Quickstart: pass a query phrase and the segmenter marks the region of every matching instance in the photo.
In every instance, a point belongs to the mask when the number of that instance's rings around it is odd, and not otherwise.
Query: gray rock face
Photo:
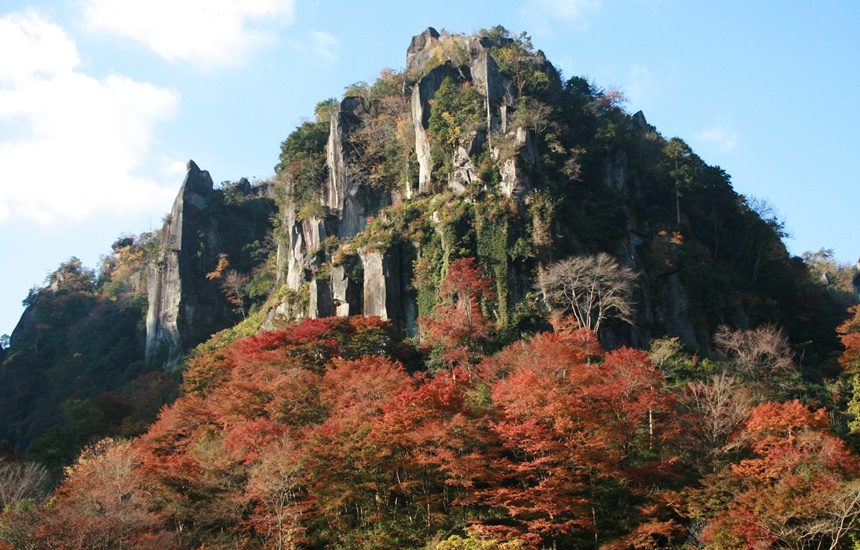
[[[511,80],[500,73],[498,66],[480,39],[473,38],[469,41],[470,61],[470,71],[473,83],[481,92],[485,99],[485,105],[487,120],[487,128],[492,132],[507,132],[509,107],[513,104],[513,96]]]
[[[414,335],[417,331],[417,309],[414,292],[411,288],[412,272],[412,264],[416,256],[414,247],[407,245],[398,245],[384,252],[376,251],[361,251],[360,257],[364,272],[363,287],[363,315],[368,316],[378,316],[392,321],[394,325],[406,331],[407,334]]]
[[[378,316],[384,318],[389,318],[389,287],[386,283],[391,276],[389,263],[385,261],[384,253],[376,251],[367,251],[360,254],[364,274],[363,293],[363,315],[368,316]]]
[[[430,102],[446,77],[461,81],[465,78],[478,89],[484,98],[484,109],[486,113],[486,128],[491,132],[507,132],[511,107],[514,101],[511,81],[500,72],[497,64],[488,51],[490,47],[503,45],[485,37],[467,37],[456,35],[440,35],[431,28],[414,38],[407,53],[407,74],[420,74],[427,62],[446,48],[438,47],[451,42],[457,43],[448,50],[465,52],[466,59],[448,59],[442,64],[432,69],[419,79],[412,90],[411,107],[416,139],[415,149],[419,167],[419,193],[430,192],[433,162],[429,137],[427,132],[431,107]],[[464,183],[476,178],[468,172],[460,171],[448,182],[455,191],[461,190]],[[457,151],[454,161],[458,168],[464,168],[466,164],[465,156],[471,146],[466,146]],[[412,190],[407,190],[407,198],[411,197]],[[466,65],[454,66],[462,62]]]
[[[359,267],[359,261],[354,258],[350,258],[344,265],[339,265],[332,268],[331,282],[332,302],[335,309],[335,315],[342,317],[362,314],[363,310],[363,289],[354,279],[354,275]]]
[[[253,186],[245,179],[230,186],[231,203],[229,209],[225,208],[225,190],[215,190],[209,173],[200,169],[192,160],[188,162],[186,177],[162,229],[157,257],[147,267],[147,303],[145,359],[152,366],[174,367],[183,352],[206,339],[214,333],[236,322],[236,315],[222,293],[218,283],[207,278],[205,274],[216,267],[220,253],[228,251],[236,252],[249,243],[262,238],[271,227],[270,218],[274,205],[269,195],[272,191],[270,186]],[[230,257],[231,264],[241,260],[238,254]],[[249,230],[245,223],[254,228]]]
[[[330,281],[318,278],[310,280],[309,287],[309,296],[308,317],[315,318],[333,316],[335,313],[332,296]]]
[[[334,236],[343,240],[354,237],[365,229],[368,218],[392,202],[391,194],[361,185],[350,177],[348,135],[355,127],[364,109],[363,98],[347,97],[342,101],[338,110],[331,115],[328,140],[326,146],[326,162],[327,174],[320,191],[321,204],[327,207],[329,215],[324,219],[314,218],[298,220],[297,206],[288,201],[284,208],[283,226],[286,230],[284,242],[279,244],[277,254],[278,284],[286,283],[291,290],[300,291],[307,282],[308,310],[299,314],[314,317],[361,314],[362,310],[362,291],[349,276],[354,265],[332,267],[331,279],[317,279],[315,273],[326,255],[321,252],[321,246],[328,236]],[[280,304],[281,317],[294,314],[286,304]]]
[[[459,79],[459,75],[450,64],[446,63],[433,69],[420,79],[413,89],[411,99],[411,112],[415,133],[415,150],[419,166],[418,193],[427,193],[431,191],[431,183],[433,163],[430,138],[428,132],[430,113],[430,103],[445,79],[450,78]],[[411,192],[407,191],[407,198],[411,197]]]
[[[518,126],[513,136],[515,153],[512,157],[503,160],[500,167],[501,179],[501,191],[509,197],[522,198],[532,189],[532,183],[528,173],[536,168],[538,157],[538,152],[529,130]]]
[[[622,190],[625,186],[628,161],[626,153],[620,149],[614,152],[607,154],[603,168],[603,182],[606,187],[612,188],[618,190]]]
[[[406,63],[406,69],[407,73],[417,73],[421,72],[432,55],[433,46],[439,44],[440,34],[434,28],[429,27],[420,34],[413,37],[407,50]]]
[[[452,171],[449,176],[448,183],[449,188],[458,194],[462,194],[474,183],[480,181],[479,172],[472,159],[476,157],[482,151],[484,144],[484,132],[472,132],[467,141],[456,148],[452,162]]]
[[[306,279],[306,273],[318,266],[316,255],[322,242],[327,237],[325,221],[314,218],[301,221],[296,221],[295,212],[288,212],[286,221],[289,232],[287,236],[288,251],[286,264],[287,272],[286,283],[291,290],[299,290],[302,284]]]
[[[188,230],[187,219],[202,216],[213,192],[213,182],[208,172],[202,171],[193,161],[189,161],[185,179],[162,230],[162,238],[157,260],[148,266],[147,279],[148,309],[146,319],[146,334],[145,355],[149,365],[157,362],[168,368],[175,367],[184,346],[182,324],[194,323],[195,309],[193,302],[183,301],[183,268],[182,253],[193,247],[196,235]]]
[[[326,161],[328,176],[323,186],[321,199],[323,204],[328,207],[333,214],[339,217],[343,225],[350,228],[359,224],[359,220],[354,219],[357,208],[355,201],[356,190],[348,175],[347,163],[348,159],[347,146],[347,136],[354,126],[354,122],[362,109],[362,99],[357,97],[347,97],[342,101],[338,110],[331,114],[329,137],[326,147]]]
[[[265,331],[270,331],[280,329],[298,318],[304,317],[306,312],[294,303],[285,301],[278,304],[276,307],[269,311],[265,319],[261,325],[260,330]]]
[[[297,220],[295,205],[287,204],[283,221],[286,238],[278,250],[279,281],[296,291],[306,287],[309,294],[307,315],[377,315],[390,319],[409,332],[416,332],[417,309],[411,282],[412,263],[416,255],[415,247],[400,245],[384,251],[360,250],[357,258],[343,260],[346,265],[332,265],[330,279],[319,281],[313,274],[322,261],[329,262],[331,258],[319,248],[326,235],[333,235],[343,242],[364,231],[368,219],[384,207],[400,200],[399,191],[378,191],[354,181],[350,176],[350,132],[357,128],[370,107],[360,98],[345,98],[330,120],[326,154],[327,175],[320,189],[320,203],[328,208],[329,216],[324,220]],[[433,168],[442,159],[434,159],[429,131],[432,100],[446,78],[473,85],[484,98],[486,129],[471,132],[455,149],[446,183],[458,195],[481,181],[476,159],[492,140],[495,132],[508,132],[515,143],[516,155],[501,166],[503,191],[510,196],[522,198],[532,186],[527,172],[534,168],[538,158],[533,138],[527,130],[508,131],[509,119],[515,96],[511,80],[502,74],[489,49],[509,44],[512,40],[444,34],[429,28],[413,38],[407,51],[405,92],[410,94],[410,114],[415,135],[415,154],[418,166],[417,188],[407,186],[402,193],[406,199],[435,191]]]

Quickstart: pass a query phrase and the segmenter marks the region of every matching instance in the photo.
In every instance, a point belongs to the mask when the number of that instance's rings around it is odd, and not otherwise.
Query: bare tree
[[[63,490],[56,495],[56,506],[42,516],[39,532],[45,548],[89,548],[93,549],[126,548],[177,548],[174,533],[164,528],[163,520],[154,513],[156,497],[140,470],[143,460],[131,442],[107,438],[83,449],[75,464],[65,469],[66,479],[63,484]]]
[[[787,338],[781,329],[775,325],[768,324],[749,330],[733,330],[725,326],[719,327],[714,337],[714,342],[719,350],[736,365],[739,371],[757,378],[762,374],[772,375],[788,372],[794,369],[794,355]]]
[[[578,256],[565,259],[550,265],[540,274],[539,284],[549,305],[571,312],[580,324],[597,332],[604,320],[611,318],[618,318],[630,324],[633,310],[632,296],[636,275],[632,270],[621,265],[608,254],[601,253],[595,256]]]
[[[848,484],[832,495],[830,505],[827,509],[829,521],[824,524],[828,526],[822,530],[831,542],[829,549],[833,550],[839,547],[841,541],[855,529],[860,521],[860,481],[855,481]]]
[[[663,370],[669,362],[680,354],[683,349],[683,345],[678,337],[669,337],[652,340],[649,350],[649,358],[655,366]]]
[[[258,530],[271,544],[276,550],[290,550],[300,547],[297,541],[303,534],[301,523],[304,506],[298,501],[301,490],[302,467],[295,455],[295,446],[291,440],[284,437],[274,451],[270,453],[259,465],[252,469],[246,495],[250,501],[257,503],[253,520]]]
[[[235,306],[237,310],[241,312],[243,319],[246,319],[245,302],[248,295],[246,287],[250,279],[249,275],[241,274],[234,270],[228,270],[221,280],[221,288],[228,301]]]
[[[527,97],[521,97],[518,103],[517,109],[514,113],[512,120],[513,126],[521,126],[529,129],[537,136],[544,134],[550,126],[553,109],[550,105],[535,99]]]
[[[39,501],[47,495],[49,476],[47,470],[38,463],[25,463],[13,462],[0,459],[0,510],[17,502],[27,499]]]
[[[798,517],[790,514],[786,517],[777,516],[770,521],[758,523],[759,525],[782,542],[781,547],[803,549],[810,548],[834,550],[845,547],[845,540],[857,527],[860,522],[860,482],[856,480],[845,484],[824,497],[822,504],[818,506],[810,506],[805,517]]]
[[[737,445],[729,446],[729,439],[732,434],[747,418],[752,404],[751,396],[735,378],[724,373],[715,375],[708,381],[689,382],[682,403],[683,407],[690,413],[693,420],[687,430],[687,435],[695,440],[694,446],[700,459],[703,459],[698,468],[702,474],[719,469],[718,461],[733,450]]]

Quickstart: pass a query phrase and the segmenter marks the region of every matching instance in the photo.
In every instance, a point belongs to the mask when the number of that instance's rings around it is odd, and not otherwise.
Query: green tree
[[[681,138],[672,138],[664,148],[664,152],[670,164],[669,174],[674,184],[675,198],[676,224],[680,225],[681,221],[680,204],[680,199],[683,194],[693,186],[695,175],[695,169],[692,162],[695,156],[690,147]]]
[[[483,100],[478,90],[467,84],[460,84],[450,77],[446,77],[443,81],[432,100],[429,122],[429,129],[433,142],[433,158],[441,160],[446,172],[450,171],[451,159],[457,146],[471,131],[483,129],[484,120],[482,108]]]

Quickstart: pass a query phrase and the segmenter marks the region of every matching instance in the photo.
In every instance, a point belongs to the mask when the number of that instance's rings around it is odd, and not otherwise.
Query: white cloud
[[[17,83],[43,75],[50,75],[71,71],[79,62],[77,52],[74,44],[59,27],[47,24],[33,12],[24,14],[13,14],[0,19],[0,51],[5,52],[0,63],[0,83]]]
[[[75,44],[60,27],[31,12],[0,17],[0,49],[17,53],[0,57],[0,126],[6,129],[0,138],[0,222],[26,218],[46,224],[80,220],[93,215],[119,215],[163,209],[175,193],[176,181],[165,187],[153,179],[137,175],[136,171],[147,159],[156,123],[174,116],[180,97],[174,92],[118,75],[97,79],[78,70],[78,54]]]
[[[588,13],[598,10],[602,4],[602,0],[528,0],[526,7],[525,12],[533,14],[538,14],[544,17],[551,17],[572,20],[580,20],[585,17]]]
[[[294,14],[294,0],[85,0],[84,18],[88,28],[137,41],[160,56],[171,61],[186,61],[206,69],[239,65],[249,52],[274,39],[273,28],[292,23]]]
[[[624,87],[625,94],[635,108],[640,109],[645,101],[656,93],[658,88],[656,82],[651,73],[650,69],[646,66],[639,64],[633,64],[630,69],[626,85]]]
[[[170,181],[182,181],[182,180],[187,172],[187,161],[185,161],[174,159],[162,158],[160,172],[164,176]]]
[[[740,137],[733,131],[723,124],[717,123],[700,131],[696,135],[697,139],[713,147],[719,152],[727,152],[731,151],[736,147]]]
[[[335,63],[338,58],[340,44],[337,38],[327,32],[321,31],[311,31],[310,33],[313,44],[313,50],[319,58],[329,63]]]

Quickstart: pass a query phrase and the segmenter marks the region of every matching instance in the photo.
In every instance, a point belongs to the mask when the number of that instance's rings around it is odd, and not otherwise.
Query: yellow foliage
[[[220,254],[217,264],[214,270],[206,274],[207,280],[212,280],[221,279],[225,270],[229,267],[230,263],[228,258],[226,254]]]
[[[523,550],[526,548],[522,540],[516,539],[505,541],[500,541],[489,537],[481,526],[475,525],[466,528],[466,539],[458,535],[454,535],[436,545],[436,550]]]

